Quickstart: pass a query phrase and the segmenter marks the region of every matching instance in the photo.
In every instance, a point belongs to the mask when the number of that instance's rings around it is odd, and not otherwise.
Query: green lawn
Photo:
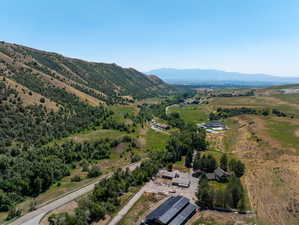
[[[169,110],[170,114],[172,112],[176,112],[180,113],[181,117],[186,121],[184,122],[195,123],[202,123],[207,121],[208,119],[208,113],[206,109],[201,105],[186,105],[188,106],[179,107],[181,106],[174,107],[170,107]]]
[[[279,141],[282,146],[286,148],[292,148],[296,149],[299,154],[299,137],[294,133],[299,130],[299,126],[298,124],[294,124],[291,120],[287,121],[281,121],[270,119],[268,120],[267,121],[267,125],[268,131],[271,137],[276,140]]]

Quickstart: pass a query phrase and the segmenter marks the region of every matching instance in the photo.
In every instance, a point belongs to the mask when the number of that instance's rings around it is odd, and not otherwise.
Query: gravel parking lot
[[[190,186],[187,188],[178,187],[170,184],[166,184],[162,182],[161,183],[161,178],[160,178],[148,183],[144,188],[145,188],[145,192],[149,192],[158,193],[160,192],[170,196],[175,196],[180,195],[184,196],[189,199],[194,203],[196,200],[196,195],[195,197],[198,187],[199,179],[191,176],[190,174]]]

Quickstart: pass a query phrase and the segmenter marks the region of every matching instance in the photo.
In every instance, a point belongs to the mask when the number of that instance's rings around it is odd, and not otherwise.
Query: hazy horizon
[[[244,73],[267,74],[277,76],[299,77],[298,64],[299,56],[299,2],[295,0],[285,1],[260,0],[248,1],[229,0],[204,2],[195,0],[180,1],[176,0],[154,1],[141,1],[133,0],[129,2],[118,0],[89,1],[87,5],[80,2],[67,0],[62,2],[57,0],[49,1],[39,1],[35,0],[21,1],[3,1],[0,18],[1,32],[1,39],[7,42],[15,43],[35,48],[59,53],[69,57],[78,58],[88,61],[114,63],[124,67],[132,67],[144,72],[160,68],[172,68],[183,69],[204,68]]]

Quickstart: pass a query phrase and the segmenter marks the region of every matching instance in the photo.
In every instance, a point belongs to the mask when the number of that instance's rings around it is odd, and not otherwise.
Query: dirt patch
[[[139,137],[136,141],[136,146],[139,148],[144,148],[146,145],[146,139],[143,137]]]
[[[163,184],[170,185],[172,184],[172,181],[168,179],[160,178],[156,178],[154,182],[159,184]]]
[[[139,135],[144,136],[145,136],[148,130],[148,128],[144,129],[146,128],[141,128],[139,131]]]
[[[224,149],[225,148],[224,145],[224,133],[219,133],[217,134],[207,134],[207,139],[209,143],[211,149],[218,151],[220,151]]]
[[[37,93],[30,90],[24,86],[14,81],[7,78],[6,79],[6,83],[9,87],[14,89],[18,92],[19,96],[24,104],[27,105],[40,105],[40,104],[44,106],[49,110],[57,111],[59,108],[59,104]],[[40,99],[43,98],[45,99],[45,103],[41,104]],[[1,76],[0,75],[0,79],[3,80]]]
[[[296,130],[295,132],[295,136],[299,138],[299,130]]]
[[[205,210],[207,211],[201,211],[195,214],[192,218],[186,225],[191,225],[195,222],[201,219],[201,221],[217,221],[217,224],[225,225],[228,224],[234,224],[237,222],[239,222],[239,224],[253,224],[255,223],[251,222],[252,220],[255,216],[251,214],[244,215],[240,214],[230,213],[221,212],[209,210]]]
[[[120,145],[119,143],[115,149],[116,153],[120,153],[119,154],[123,153],[126,149],[128,145],[127,143],[120,143]]]

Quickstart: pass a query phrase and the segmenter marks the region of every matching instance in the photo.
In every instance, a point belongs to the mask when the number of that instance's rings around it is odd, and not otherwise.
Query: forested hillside
[[[131,68],[125,69],[115,64],[96,63],[83,61],[78,59],[68,58],[58,54],[41,51],[19,45],[0,42],[0,75],[5,76],[13,80],[34,91],[52,99],[51,94],[52,90],[46,89],[61,88],[77,96],[82,100],[94,105],[104,102],[110,104],[126,101],[133,98],[138,99],[148,97],[154,97],[163,95],[167,95],[176,91],[174,87],[168,85],[155,76],[148,76]]]
[[[76,59],[67,58],[57,54],[36,50],[18,45],[0,42],[0,212],[14,209],[15,205],[23,200],[28,196],[37,196],[46,190],[53,184],[69,174],[75,163],[83,160],[98,160],[110,157],[111,149],[121,142],[126,142],[126,139],[101,139],[94,143],[87,142],[80,144],[71,142],[60,145],[48,145],[53,141],[85,130],[108,129],[130,133],[134,128],[135,124],[131,125],[114,119],[112,110],[105,105],[118,104],[125,104],[143,98],[164,96],[175,93],[177,89],[162,82],[159,78],[152,76],[147,76],[133,69],[124,69],[114,64],[92,63]],[[131,119],[137,122],[143,118],[138,118]]]

